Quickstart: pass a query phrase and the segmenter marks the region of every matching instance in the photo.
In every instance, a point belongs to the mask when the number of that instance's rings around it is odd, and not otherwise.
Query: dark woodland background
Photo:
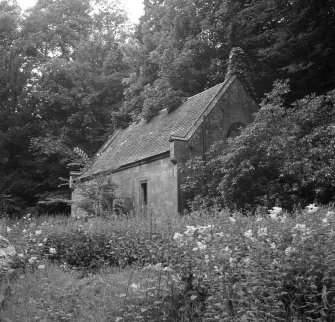
[[[335,2],[331,0],[144,0],[144,13],[137,26],[132,26],[116,0],[41,0],[23,15],[14,0],[0,0],[0,210],[12,214],[20,213],[25,209],[53,212],[66,211],[70,193],[66,180],[70,170],[77,170],[85,156],[92,156],[114,130],[142,118],[149,121],[161,108],[173,109],[185,99],[223,81],[231,73],[238,74],[261,106],[255,117],[255,122],[244,130],[242,135],[231,141],[223,152],[219,143],[211,152],[207,163],[197,157],[184,166],[189,175],[185,188],[195,198],[191,206],[217,204],[223,207],[252,209],[258,206],[279,206],[290,208],[312,202],[327,203],[334,201],[335,185],[335,83]]]

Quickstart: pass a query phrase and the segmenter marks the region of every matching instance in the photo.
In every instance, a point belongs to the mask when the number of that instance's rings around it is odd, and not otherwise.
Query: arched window
[[[239,122],[234,122],[230,127],[227,133],[227,138],[233,138],[241,134],[242,130],[247,126],[243,123]]]

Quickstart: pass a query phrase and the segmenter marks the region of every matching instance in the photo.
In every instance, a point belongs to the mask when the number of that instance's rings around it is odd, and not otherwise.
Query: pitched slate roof
[[[97,153],[94,161],[89,172],[93,174],[110,170],[115,170],[122,167],[141,160],[161,154],[170,150],[170,142],[171,137],[181,139],[189,137],[195,125],[201,118],[203,114],[217,96],[225,92],[235,78],[235,75],[224,82],[196,95],[189,98],[180,106],[176,109],[168,113],[166,109],[162,110],[148,122],[143,120],[137,123],[130,124],[127,128],[117,130],[107,141]]]

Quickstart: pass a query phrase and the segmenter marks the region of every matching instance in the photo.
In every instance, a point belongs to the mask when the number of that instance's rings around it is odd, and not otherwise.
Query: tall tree
[[[20,15],[20,9],[15,2],[7,0],[2,0],[0,3],[0,213],[2,209],[14,210],[34,204],[34,198],[38,185],[34,177],[32,169],[34,168],[33,159],[28,149],[30,138],[39,133],[38,127],[36,125],[34,111],[27,102],[26,98],[30,90],[28,82],[32,68],[32,64],[29,58],[25,56],[24,43],[20,30],[22,29],[22,21]]]

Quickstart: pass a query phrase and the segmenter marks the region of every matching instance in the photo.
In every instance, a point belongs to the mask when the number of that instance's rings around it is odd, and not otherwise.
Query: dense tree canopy
[[[238,73],[254,96],[261,101],[277,79],[289,79],[290,89],[284,99],[263,101],[261,111],[254,124],[263,139],[270,135],[273,139],[272,151],[252,150],[252,143],[241,155],[235,151],[254,138],[258,149],[262,149],[250,128],[231,146],[221,159],[216,158],[204,168],[220,172],[215,181],[225,195],[219,194],[213,186],[208,187],[207,194],[227,205],[244,206],[256,203],[271,204],[285,200],[290,206],[297,201],[310,200],[312,195],[320,201],[329,201],[335,184],[330,180],[332,161],[326,146],[333,143],[333,133],[328,125],[314,125],[327,106],[332,106],[335,68],[335,5],[333,0],[316,1],[312,0],[212,0],[144,0],[144,14],[137,25],[132,29],[118,0],[38,0],[35,6],[22,15],[15,0],[0,0],[0,206],[8,212],[18,212],[53,196],[58,200],[66,198],[68,191],[60,177],[66,177],[77,157],[73,150],[76,146],[92,156],[114,128],[142,118],[149,120],[161,109],[173,110],[185,98],[221,82],[231,73]],[[241,158],[240,167],[235,169],[227,166],[237,158]],[[269,153],[272,157],[255,160],[255,154]],[[274,117],[282,128],[274,127]],[[237,189],[233,190],[226,189],[231,183]],[[318,180],[311,175],[313,171],[317,172]],[[286,151],[278,156],[276,150]],[[286,192],[279,197],[278,191]]]

